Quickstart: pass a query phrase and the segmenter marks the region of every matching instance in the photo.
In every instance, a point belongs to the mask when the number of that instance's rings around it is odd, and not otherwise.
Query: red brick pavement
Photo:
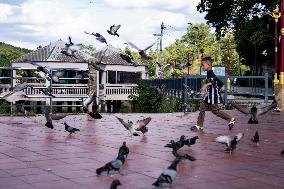
[[[185,116],[181,113],[170,113],[168,114],[115,114],[121,117],[136,120],[150,115],[152,119],[149,125],[149,131],[145,137],[130,137],[128,133],[112,114],[103,114],[103,119],[89,121],[85,115],[69,116],[60,121],[55,121],[55,130],[44,127],[44,118],[40,116],[28,118],[18,117],[0,117],[0,189],[31,189],[36,188],[45,189],[76,188],[108,189],[112,180],[119,179],[123,185],[118,189],[152,189],[151,185],[159,175],[170,163],[174,158],[170,149],[162,147],[170,140],[179,138],[183,134],[191,138],[197,134],[189,131],[189,126],[194,125],[198,113],[191,113]],[[284,188],[284,157],[280,157],[280,151],[284,149],[284,113],[269,113],[261,118],[258,125],[247,125],[248,118],[235,111],[228,111],[237,118],[237,125],[232,131],[228,131],[227,123],[208,112],[206,116],[205,133],[198,133],[199,139],[193,147],[186,147],[189,154],[197,158],[196,162],[183,161],[178,166],[178,173],[171,188],[175,189],[230,188],[234,189],[243,188]],[[130,149],[130,153],[123,167],[121,174],[96,176],[95,172],[96,168],[115,158],[122,141],[126,141]],[[217,136],[227,134],[232,135],[242,131],[246,135],[232,155],[223,152],[224,146],[213,141]],[[65,132],[63,124],[64,120],[72,126],[79,127],[82,131],[71,136]],[[259,131],[261,141],[259,146],[254,145],[250,140],[256,130]]]

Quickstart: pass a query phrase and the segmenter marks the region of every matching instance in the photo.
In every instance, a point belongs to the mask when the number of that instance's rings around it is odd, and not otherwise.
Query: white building
[[[135,61],[135,65],[132,63],[122,58],[121,54],[126,55],[125,53],[118,49],[110,46],[101,49],[91,56],[83,50],[78,49],[75,53],[76,58],[62,54],[61,52],[65,47],[65,41],[60,40],[45,47],[40,48],[17,59],[12,62],[12,67],[18,68],[13,71],[14,82],[10,83],[14,86],[24,81],[22,79],[28,79],[28,83],[33,86],[33,89],[29,88],[25,90],[29,98],[23,100],[40,102],[44,101],[48,104],[59,104],[80,105],[82,98],[86,98],[90,92],[91,88],[95,90],[100,101],[104,103],[108,101],[124,101],[131,100],[127,97],[135,92],[136,83],[138,79],[143,79],[147,77],[146,68],[144,65]],[[44,66],[53,70],[59,70],[64,69],[64,77],[57,83],[52,83],[45,79],[32,77],[29,76],[29,70],[36,70],[36,67],[28,62],[33,62],[39,65]],[[93,83],[90,79],[75,79],[81,71],[89,71],[94,79]],[[40,89],[46,88],[51,85],[52,89],[52,93],[56,98],[51,98],[43,94]],[[0,88],[4,91],[12,85],[0,85]],[[90,59],[93,65],[94,63],[99,69],[95,70],[89,70],[93,68],[90,63]]]

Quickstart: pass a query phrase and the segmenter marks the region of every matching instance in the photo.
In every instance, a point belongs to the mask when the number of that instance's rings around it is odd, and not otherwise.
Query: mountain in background
[[[11,61],[14,59],[21,57],[21,56],[30,52],[31,52],[31,50],[18,47],[16,47],[12,45],[1,42],[0,43],[0,66],[11,66]]]

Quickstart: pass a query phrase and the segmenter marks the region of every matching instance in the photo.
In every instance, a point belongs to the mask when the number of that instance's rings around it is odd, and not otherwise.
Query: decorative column
[[[88,80],[88,95],[90,96],[94,94],[95,92],[96,94],[98,89],[97,84],[97,71],[95,66],[93,66],[97,63],[96,62],[95,58],[92,58],[88,59],[88,65],[90,77],[91,79]],[[88,111],[92,111],[92,105],[93,104],[89,105],[89,107]],[[98,98],[97,99],[98,101]]]
[[[188,68],[187,73],[189,76],[190,72],[190,46],[188,44],[188,66],[187,64]]]
[[[275,9],[274,9],[272,13],[269,13],[270,16],[274,18],[275,22],[275,38],[274,36],[275,44],[274,61],[274,78],[273,82],[275,86],[277,84],[279,83],[278,76],[278,20],[281,16],[281,14],[279,10],[279,6],[277,4]]]
[[[281,20],[281,52],[280,69],[280,74],[279,83],[276,88],[275,92],[276,96],[275,98],[277,102],[278,106],[281,110],[284,110],[284,18],[282,15]],[[281,0],[281,14],[284,15],[284,0]]]
[[[230,53],[231,48],[230,39],[232,32],[231,28],[228,28],[227,33],[228,42],[227,51],[227,77],[228,75],[227,84],[229,92],[231,90],[230,87],[231,89],[230,85],[231,87],[230,76],[230,68],[231,70],[230,58],[231,54]]]

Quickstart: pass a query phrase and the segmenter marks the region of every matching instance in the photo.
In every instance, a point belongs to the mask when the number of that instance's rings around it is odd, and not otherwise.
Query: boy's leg
[[[197,121],[197,124],[193,126],[189,129],[192,129],[190,130],[194,132],[198,131],[202,131],[203,129],[203,124],[205,115],[205,111],[208,109],[208,105],[203,101],[200,103],[200,107],[199,110],[200,110]]]
[[[228,114],[223,111],[221,111],[218,104],[213,104],[211,105],[212,113],[219,117],[228,121],[230,123],[228,124],[230,131],[233,127],[235,122],[235,118],[234,118]]]

